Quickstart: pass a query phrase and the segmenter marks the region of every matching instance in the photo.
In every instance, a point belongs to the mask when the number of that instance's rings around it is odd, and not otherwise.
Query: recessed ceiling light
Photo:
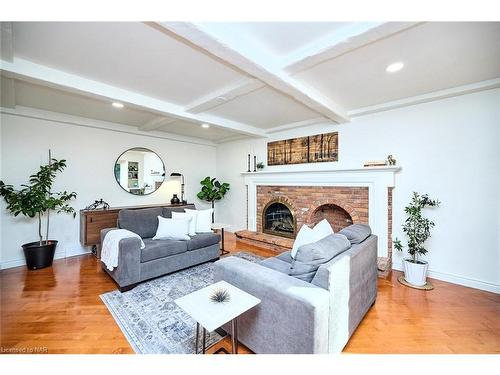
[[[210,125],[208,124],[203,123],[205,124],[201,124],[201,127],[206,129],[209,128],[210,128]]]
[[[402,62],[397,62],[389,64],[386,68],[386,72],[387,72],[391,73],[396,72],[400,70],[404,67],[404,63]]]
[[[123,108],[124,106],[122,103],[118,102],[113,102],[112,105],[113,107],[118,108]]]

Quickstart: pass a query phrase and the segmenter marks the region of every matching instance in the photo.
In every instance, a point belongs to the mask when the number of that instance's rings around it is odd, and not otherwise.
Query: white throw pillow
[[[177,219],[171,219],[158,216],[158,228],[156,234],[153,238],[153,240],[165,239],[178,240],[190,240],[189,234],[189,224],[192,218]]]
[[[334,232],[329,222],[325,219],[323,219],[323,220],[316,224],[313,229],[316,235],[320,237],[318,240],[322,239],[328,236],[329,235],[334,233]]]
[[[312,229],[306,225],[303,225],[300,229],[297,235],[291,251],[291,257],[295,259],[298,248],[304,245],[316,242],[326,237],[334,232],[331,226],[326,219],[324,219],[320,222]]]
[[[190,218],[189,231],[188,235],[192,236],[196,235],[196,234],[197,212],[195,210],[195,213],[189,212],[172,212],[172,219],[181,219]]]
[[[196,224],[196,232],[199,233],[205,233],[212,232],[211,227],[211,223],[213,210],[212,208],[204,210],[200,210],[184,209],[186,213],[196,212],[197,213]]]

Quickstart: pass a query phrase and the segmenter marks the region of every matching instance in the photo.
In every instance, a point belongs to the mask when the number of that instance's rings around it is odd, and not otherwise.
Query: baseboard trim
[[[456,275],[452,274],[429,270],[427,275],[431,278],[434,278],[443,281],[464,286],[482,290],[495,293],[500,294],[500,285],[479,280]],[[393,262],[393,270],[403,271],[402,263]]]
[[[54,260],[59,259],[68,258],[70,257],[82,255],[90,253],[90,251],[87,251],[67,252],[63,250],[61,251],[57,251],[57,249],[54,255]],[[24,258],[22,259],[13,260],[9,261],[5,261],[0,264],[0,270],[24,266],[26,265],[25,259]]]

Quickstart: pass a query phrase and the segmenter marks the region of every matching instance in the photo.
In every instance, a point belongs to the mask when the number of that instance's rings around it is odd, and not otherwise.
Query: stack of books
[[[370,167],[385,166],[387,165],[387,161],[385,160],[377,161],[368,161],[364,163],[364,167]]]

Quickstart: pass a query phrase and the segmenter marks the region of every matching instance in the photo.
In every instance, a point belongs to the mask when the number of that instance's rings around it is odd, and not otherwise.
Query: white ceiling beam
[[[216,107],[232,100],[236,98],[247,94],[265,86],[264,83],[256,79],[246,79],[232,85],[216,91],[193,102],[186,106],[186,111],[192,113],[200,113]]]
[[[15,84],[14,79],[2,76],[1,79],[1,85],[0,98],[1,106],[5,108],[9,108],[13,109],[16,108]]]
[[[399,108],[448,98],[486,90],[495,89],[500,87],[500,78],[488,80],[479,82],[441,90],[407,98],[397,100],[380,104],[356,109],[349,112],[350,116],[355,117]]]
[[[332,34],[324,37],[313,43],[295,52],[284,61],[282,63],[285,70],[292,75],[311,68],[321,63],[335,58],[367,45],[422,24],[424,22],[388,22],[384,23],[376,22],[364,22],[362,23],[356,23]]]
[[[0,22],[0,33],[1,37],[0,42],[1,42],[0,47],[0,59],[8,62],[12,62],[14,57],[13,38],[13,26],[12,22]]]
[[[270,134],[273,133],[296,128],[309,126],[320,123],[332,123],[331,120],[327,119],[323,117],[317,117],[319,118],[315,118],[296,122],[286,124],[267,129],[266,133]]]
[[[163,117],[158,117],[154,118],[148,122],[138,127],[138,130],[143,131],[150,131],[158,129],[163,126],[172,123],[176,121],[176,119],[169,118]]]
[[[231,130],[243,134],[261,137],[265,136],[264,130],[256,127],[208,114],[194,114],[186,112],[183,107],[171,103],[147,96],[131,91],[106,84],[54,69],[22,59],[14,58],[13,62],[1,61],[2,70],[9,72],[16,78],[35,83],[42,83],[48,86],[79,94],[112,101],[119,101],[134,107],[138,107],[159,114],[200,124],[205,123],[228,130]]]
[[[310,87],[298,82],[276,66],[273,60],[263,56],[257,56],[251,49],[244,50],[245,46],[238,40],[238,36],[227,33],[224,38],[213,36],[211,32],[198,25],[181,22],[162,22],[157,24],[147,23],[152,27],[178,39],[193,47],[203,51],[233,67],[258,79],[284,94],[291,97],[302,104],[324,116],[338,123],[348,122],[349,118],[346,111],[340,106],[327,97]]]

